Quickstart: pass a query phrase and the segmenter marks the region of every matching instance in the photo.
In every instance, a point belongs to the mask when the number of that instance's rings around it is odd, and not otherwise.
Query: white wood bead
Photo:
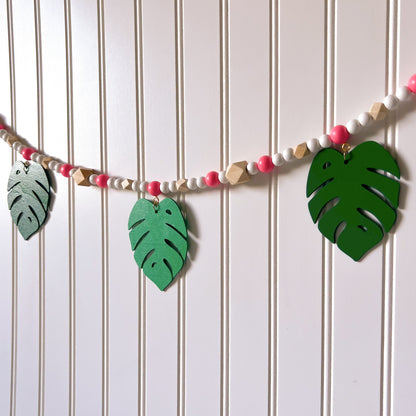
[[[307,146],[309,150],[311,153],[315,153],[319,151],[321,148],[319,141],[317,138],[313,138],[308,141],[307,142]]]
[[[61,163],[57,162],[53,169],[54,170],[58,173],[60,173],[60,169],[63,165],[63,163]]]
[[[146,181],[142,181],[140,184],[139,188],[142,193],[146,193],[147,192],[147,188],[148,182]]]
[[[282,155],[285,161],[288,162],[292,161],[295,158],[293,149],[291,148],[285,148],[287,149],[283,150]]]
[[[396,93],[397,98],[401,101],[404,102],[409,101],[411,97],[411,93],[406,85],[401,87],[399,87]]]
[[[140,187],[140,182],[138,180],[134,180],[132,184],[132,190],[136,192],[141,192]]]
[[[115,178],[114,183],[114,187],[119,190],[123,189],[122,183],[124,180],[124,178]]]
[[[253,176],[259,173],[256,162],[249,162],[247,165],[247,172],[252,176]]]
[[[161,181],[160,188],[161,192],[164,194],[170,193],[169,192],[169,183],[166,181],[162,182]]]
[[[320,146],[323,148],[327,148],[331,146],[332,145],[332,141],[330,139],[329,135],[325,134],[324,134],[320,136],[318,140],[319,140]]]
[[[272,155],[272,160],[273,164],[277,167],[283,165],[285,162],[285,160],[282,154],[280,153],[276,153]]]
[[[204,176],[201,176],[197,178],[197,185],[199,189],[203,189],[206,188],[207,185],[206,185]]]
[[[71,178],[77,170],[77,168],[75,167],[69,171],[69,174]]]
[[[41,164],[45,157],[45,155],[39,154],[38,153],[35,159],[35,162]]]
[[[56,160],[51,160],[48,165],[49,169],[51,170],[55,170],[55,168],[58,163]]]
[[[357,119],[350,119],[346,124],[347,131],[352,135],[360,132],[363,126],[360,123]]]
[[[197,183],[197,179],[194,177],[192,177],[188,179],[187,184],[189,189],[193,191],[195,191],[196,190],[198,186]]]
[[[374,120],[370,114],[369,112],[364,112],[360,114],[359,114],[357,118],[359,122],[363,127],[367,126],[373,122]]]
[[[3,129],[1,129],[0,132],[0,137],[5,141],[6,141],[8,137],[8,133],[7,130]]]
[[[226,177],[226,171],[222,170],[223,171],[220,171],[218,175],[218,180],[219,178],[220,183],[224,184],[228,183],[228,179]],[[189,185],[188,183],[188,187],[189,189]]]
[[[177,184],[175,183],[178,182],[174,180],[169,182],[169,189],[171,193],[176,193],[178,192],[177,188]]]
[[[91,185],[93,185],[97,186],[96,181],[95,183],[95,179],[96,179],[98,175],[97,174],[94,174],[90,175],[88,179]]]
[[[383,103],[386,108],[391,111],[396,109],[398,107],[399,103],[399,99],[394,95],[390,94],[391,95],[387,95],[383,100]]]
[[[32,161],[35,161],[36,163],[37,158],[39,155],[39,153],[35,152],[33,153],[32,153],[30,157]]]
[[[107,187],[110,188],[115,189],[115,182],[117,178],[113,177],[109,177],[107,181]]]
[[[17,141],[13,143],[12,148],[17,151],[19,151],[18,149],[23,145],[18,141]]]

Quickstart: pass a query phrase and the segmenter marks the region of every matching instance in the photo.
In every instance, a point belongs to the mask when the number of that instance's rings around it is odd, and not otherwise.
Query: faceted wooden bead
[[[227,168],[226,173],[226,177],[231,185],[241,184],[249,181],[251,178],[248,172],[247,171],[247,161],[240,161],[230,164]]]
[[[309,154],[309,150],[307,146],[306,142],[305,142],[298,145],[294,148],[294,155],[297,159],[301,159],[305,157],[305,156]]]
[[[129,179],[124,179],[121,184],[122,188],[122,189],[127,190],[132,190],[132,188],[133,180]]]
[[[49,169],[49,163],[53,161],[53,158],[48,156],[44,157],[41,163],[42,165],[45,169]]]
[[[84,168],[78,168],[72,176],[78,186],[90,186],[91,184],[89,180],[89,177],[93,174],[93,170],[88,169]]]
[[[182,178],[176,181],[176,183],[177,191],[182,192],[187,192],[189,189],[187,185],[187,180],[183,178]]]
[[[388,110],[383,103],[375,102],[371,107],[369,111],[369,112],[374,120],[379,121],[383,120],[387,116]]]

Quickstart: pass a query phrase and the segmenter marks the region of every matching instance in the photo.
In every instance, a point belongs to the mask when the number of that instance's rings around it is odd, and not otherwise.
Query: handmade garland
[[[167,182],[153,181],[149,182],[110,176],[85,167],[76,167],[44,154],[25,144],[18,138],[10,134],[4,126],[0,125],[0,137],[24,157],[25,162],[18,161],[13,165],[8,182],[8,205],[12,219],[25,241],[39,230],[47,218],[50,196],[50,185],[47,171],[55,171],[68,178],[72,177],[78,186],[95,186],[150,194],[154,200],[139,199],[133,207],[128,222],[129,235],[135,261],[145,274],[162,290],[167,288],[184,265],[188,249],[187,227],[179,206],[170,197],[159,201],[159,195],[201,190],[207,187],[217,187],[220,183],[234,185],[245,183],[259,172],[268,173],[288,162],[303,158],[311,153],[317,153],[311,165],[307,181],[306,197],[311,197],[308,205],[311,217],[323,235],[356,261],[382,240],[384,234],[390,231],[396,220],[396,210],[399,204],[400,172],[397,163],[383,146],[371,141],[362,143],[352,150],[347,140],[373,121],[381,121],[402,102],[409,100],[416,94],[416,73],[410,79],[407,85],[399,88],[396,95],[387,95],[382,102],[374,103],[368,112],[364,112],[344,125],[334,126],[330,133],[272,155],[261,156],[257,162],[240,161],[229,165],[227,169],[219,172],[213,171],[204,176],[180,179]],[[340,150],[332,149],[332,145],[340,145]]]

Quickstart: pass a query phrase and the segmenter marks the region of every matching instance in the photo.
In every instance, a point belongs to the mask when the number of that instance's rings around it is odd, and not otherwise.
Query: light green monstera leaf
[[[13,221],[17,226],[19,231],[25,240],[29,239],[32,235],[38,231],[45,221],[48,211],[50,196],[50,184],[46,173],[42,166],[36,163],[31,163],[27,162],[17,161],[13,166],[9,177],[8,186],[8,205]]]
[[[143,271],[145,275],[149,278],[158,286],[160,290],[164,290],[172,281],[181,269],[185,261],[188,245],[187,231],[184,219],[178,206],[172,199],[166,198],[157,205],[146,199],[139,199],[134,206],[131,212],[128,223],[130,241],[136,263]]]
[[[314,194],[309,203],[309,211],[314,222],[320,221],[318,227],[322,234],[332,242],[337,244],[340,249],[356,261],[382,240],[383,236],[391,229],[396,220],[396,210],[398,206],[400,183],[391,176],[387,176],[385,171],[400,179],[399,167],[388,151],[378,143],[370,141],[359,145],[344,158],[343,154],[333,149],[324,149],[316,155],[311,165],[307,182],[307,197]]]

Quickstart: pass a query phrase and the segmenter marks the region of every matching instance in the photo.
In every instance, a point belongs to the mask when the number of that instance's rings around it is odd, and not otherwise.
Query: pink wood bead
[[[70,172],[73,168],[73,166],[69,164],[65,164],[60,167],[60,171],[63,176],[69,178],[70,174],[69,174]]]
[[[160,182],[158,181],[153,181],[149,183],[147,187],[147,190],[149,194],[156,197],[161,194],[160,186]]]
[[[1,124],[0,125],[0,130],[4,130],[2,129],[7,130],[6,126],[5,126]]]
[[[348,140],[350,135],[347,129],[344,125],[338,125],[334,127],[333,128],[329,135],[332,142],[336,144],[343,144],[347,142]]]
[[[214,171],[210,171],[205,177],[205,182],[207,186],[211,187],[215,187],[219,185],[220,181],[219,182],[218,172]]]
[[[415,74],[411,76],[408,82],[408,88],[412,93],[416,94],[416,74]]]
[[[31,159],[31,156],[34,152],[35,154],[35,149],[26,147],[28,148],[26,148],[22,149],[21,153],[24,158],[24,159],[29,160]]]
[[[107,182],[109,178],[109,176],[104,174],[99,174],[95,179],[95,181],[98,187],[103,188],[107,188]]]
[[[257,167],[260,172],[267,173],[271,172],[274,168],[275,167],[274,165],[271,157],[267,155],[265,155],[260,157],[257,163]]]

